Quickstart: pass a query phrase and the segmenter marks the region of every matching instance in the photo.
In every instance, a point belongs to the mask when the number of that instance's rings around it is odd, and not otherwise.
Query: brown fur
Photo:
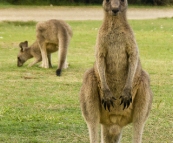
[[[59,61],[58,68],[56,72],[56,74],[60,77],[62,68],[67,68],[66,58],[67,54],[68,46],[71,38],[73,34],[72,31],[71,27],[65,22],[61,20],[56,20],[52,19],[44,22],[39,22],[36,26],[37,40],[32,44],[30,48],[27,48],[27,51],[23,50],[26,44],[24,42],[19,45],[21,48],[21,50],[19,54],[18,55],[18,66],[20,66],[28,59],[34,57],[37,59],[32,63],[29,65],[31,66],[38,62],[40,62],[42,59],[42,63],[41,67],[45,68],[49,68],[51,65],[51,53],[55,52],[55,51],[59,50]]]
[[[148,115],[151,108],[152,100],[152,93],[150,89],[150,83],[148,74],[142,69],[139,57],[138,48],[134,36],[133,32],[128,23],[126,19],[127,0],[103,0],[103,6],[105,13],[105,15],[102,26],[100,28],[97,39],[96,46],[96,61],[93,68],[90,69],[85,73],[80,93],[80,101],[82,113],[84,117],[87,124],[90,136],[90,143],[98,143],[98,128],[99,122],[101,125],[101,137],[102,143],[120,143],[122,128],[132,122],[133,124],[133,143],[141,143],[142,137],[143,128]]]
[[[46,47],[48,43],[54,44],[59,46],[59,63],[58,68],[56,72],[57,76],[60,76],[61,72],[61,70],[66,60],[67,51],[70,40],[73,34],[72,33],[71,27],[68,24],[61,20],[48,20],[50,21],[42,22],[38,23],[36,27],[37,31],[37,41],[38,41],[41,52],[42,58],[42,67],[46,68],[50,67],[48,65],[48,61]]]
[[[41,61],[42,61],[41,53],[38,43],[35,41],[29,48],[28,45],[28,41],[23,41],[25,42],[21,42],[19,45],[19,46],[21,49],[19,53],[18,52],[17,66],[19,66],[19,67],[23,65],[27,60],[32,58],[34,57],[35,59],[32,63],[28,65],[30,67]],[[49,63],[49,67],[52,67],[51,60],[51,53],[56,52],[58,50],[58,46],[57,46],[53,44],[48,44],[47,47],[47,55]]]

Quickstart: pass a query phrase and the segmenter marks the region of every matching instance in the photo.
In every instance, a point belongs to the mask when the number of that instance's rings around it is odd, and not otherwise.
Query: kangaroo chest
[[[113,84],[111,83],[113,83],[121,85],[122,83],[122,87],[124,85],[127,77],[128,67],[128,54],[126,50],[126,35],[123,33],[118,33],[112,32],[107,35],[105,43],[106,53],[107,51],[105,58],[106,72],[106,76],[108,84],[110,83],[110,86],[117,86]]]

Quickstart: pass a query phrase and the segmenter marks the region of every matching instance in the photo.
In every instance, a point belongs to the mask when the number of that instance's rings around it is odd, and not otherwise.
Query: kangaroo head
[[[126,10],[128,6],[128,4],[127,0],[103,0],[103,8],[107,14],[108,13],[110,15],[115,16],[119,14],[120,13],[124,13]]]
[[[22,42],[19,44],[20,50],[17,57],[17,66],[19,67],[23,65],[28,59],[28,52],[26,52],[26,50],[28,47],[28,41],[23,41],[25,42]]]

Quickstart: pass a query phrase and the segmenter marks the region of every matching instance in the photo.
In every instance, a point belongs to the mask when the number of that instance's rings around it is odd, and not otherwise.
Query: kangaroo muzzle
[[[113,14],[117,14],[120,10],[120,2],[118,1],[111,1],[111,7]]]

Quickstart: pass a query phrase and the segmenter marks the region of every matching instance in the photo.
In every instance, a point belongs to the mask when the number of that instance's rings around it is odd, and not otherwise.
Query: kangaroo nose
[[[119,8],[115,8],[117,9],[112,9],[112,11],[115,15],[118,11],[119,13]]]

